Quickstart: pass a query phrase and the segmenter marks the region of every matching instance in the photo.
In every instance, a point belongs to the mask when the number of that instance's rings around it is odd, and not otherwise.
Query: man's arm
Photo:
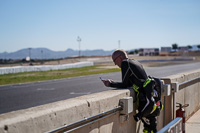
[[[121,88],[126,88],[131,86],[130,79],[129,79],[131,72],[127,61],[123,61],[121,66],[122,78],[122,82],[113,82],[115,81],[110,82],[110,87]]]

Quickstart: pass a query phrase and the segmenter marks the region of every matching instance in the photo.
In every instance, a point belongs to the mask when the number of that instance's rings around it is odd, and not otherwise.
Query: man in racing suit
[[[124,88],[133,87],[137,95],[138,113],[133,118],[137,121],[142,120],[142,121],[144,125],[144,130],[142,130],[146,133],[153,133],[157,132],[156,126],[157,126],[156,116],[159,114],[160,110],[160,106],[155,106],[155,101],[152,95],[153,90],[152,87],[154,83],[147,75],[143,67],[138,61],[129,59],[125,51],[121,50],[116,50],[112,55],[113,62],[120,68],[121,68],[122,76],[122,82],[114,82],[114,81],[110,79],[106,80],[103,81],[106,87]]]

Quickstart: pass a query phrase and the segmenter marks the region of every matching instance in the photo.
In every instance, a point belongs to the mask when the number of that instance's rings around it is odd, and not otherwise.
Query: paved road
[[[196,113],[192,115],[193,116],[189,118],[186,122],[186,128],[185,126],[186,130],[186,133],[199,133],[200,131],[200,110],[196,111],[198,112],[194,112]]]
[[[104,91],[113,88],[108,88],[103,85],[99,78],[101,76],[105,78],[108,78],[113,79],[117,81],[120,81],[121,77],[120,71],[115,73],[111,73],[94,75],[62,79],[58,80],[54,80],[42,82],[37,82],[22,84],[10,85],[4,86],[0,86],[0,113],[4,113],[21,109],[23,109],[53,102],[63,100],[70,98],[93,93],[98,92]],[[145,68],[148,74],[149,75],[157,77],[163,77],[171,75],[178,73],[187,71],[200,68],[200,62],[198,63],[187,64],[181,65],[177,65],[161,67],[153,67]]]

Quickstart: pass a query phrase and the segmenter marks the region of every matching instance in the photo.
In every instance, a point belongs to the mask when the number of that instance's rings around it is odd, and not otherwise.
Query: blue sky
[[[81,50],[90,49],[88,50],[98,49],[111,50],[119,48],[118,42],[120,41],[120,48],[127,50],[137,48],[159,48],[163,46],[170,46],[174,43],[176,43],[180,46],[184,46],[196,44],[200,44],[200,0],[119,0],[0,0],[0,45],[1,47],[0,52],[13,52],[23,48],[32,48],[43,47],[58,51],[63,51],[69,48],[77,50],[79,49],[77,39],[78,35],[82,39],[81,44]]]

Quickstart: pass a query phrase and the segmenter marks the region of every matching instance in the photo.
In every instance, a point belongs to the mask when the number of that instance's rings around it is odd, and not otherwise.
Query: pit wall
[[[23,110],[21,110],[3,114],[0,115],[0,133],[41,133],[49,131],[57,128],[89,117],[106,111],[114,108],[119,105],[119,100],[122,98],[131,96],[135,97],[132,89],[119,89],[115,90],[112,90],[74,98],[61,101],[44,105]],[[133,107],[133,112],[129,114],[129,119],[125,121],[121,121],[119,112],[113,115],[101,120],[76,130],[71,133],[134,133],[138,132],[142,133],[143,128],[143,124],[140,122],[136,123],[133,118],[133,116],[136,112],[136,106],[134,102]],[[186,109],[186,119],[188,119],[193,113],[199,109],[200,105],[200,83],[196,83],[179,91],[174,95],[175,99],[175,103],[178,102],[185,104],[186,103],[191,105]],[[158,118],[158,129],[160,129],[165,125],[169,123],[173,118],[173,113],[177,109],[173,110],[173,92],[170,96],[166,96],[162,95],[162,101],[164,104],[164,108],[159,117]],[[192,71],[185,73],[170,76],[164,78],[164,82],[167,84],[174,82],[180,83],[200,76],[200,69],[198,70]]]

